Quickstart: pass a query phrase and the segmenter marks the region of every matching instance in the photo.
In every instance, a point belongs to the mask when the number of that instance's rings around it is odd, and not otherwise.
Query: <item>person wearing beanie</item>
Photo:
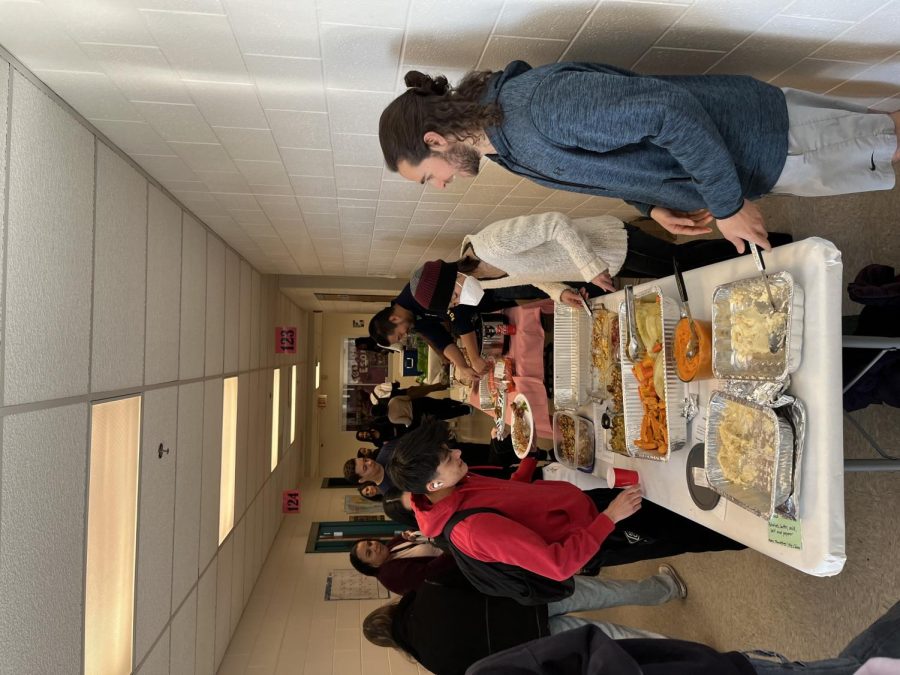
[[[369,323],[369,335],[381,347],[391,349],[414,330],[439,354],[455,365],[457,378],[464,382],[477,380],[489,367],[480,357],[475,336],[475,326],[480,312],[490,312],[517,305],[516,299],[533,300],[546,298],[546,294],[532,286],[520,286],[486,292],[481,302],[448,313],[446,303],[437,310],[428,308],[430,303],[436,307],[441,303],[434,302],[445,295],[449,276],[456,273],[437,265],[431,265],[425,275],[419,274],[413,283],[407,284],[398,296],[393,299],[390,305],[373,316]],[[449,321],[454,333],[460,337],[473,362],[470,366],[462,352],[457,346],[446,325]],[[428,301],[424,304],[418,300],[416,290],[419,297]]]
[[[452,322],[456,323],[471,313],[470,308],[478,305],[483,297],[483,293],[459,310],[452,310],[450,303],[460,276],[455,263],[448,263],[441,260],[427,262],[412,273],[409,286],[414,298],[420,305],[438,313],[446,313]],[[479,376],[484,374],[490,366],[482,359],[474,329],[459,333],[461,341],[472,367]]]

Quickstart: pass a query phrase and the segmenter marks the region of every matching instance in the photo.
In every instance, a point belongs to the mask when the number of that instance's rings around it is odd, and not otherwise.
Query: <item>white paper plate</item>
[[[521,421],[517,419],[513,409],[512,422],[510,434],[511,438],[515,439],[515,428],[516,424],[526,424],[529,430],[527,446],[523,453],[513,445],[514,452],[518,458],[525,458],[532,448],[534,440],[534,427],[533,416],[530,404],[525,396],[520,393],[514,399],[512,405],[517,407],[523,403],[527,406]]]

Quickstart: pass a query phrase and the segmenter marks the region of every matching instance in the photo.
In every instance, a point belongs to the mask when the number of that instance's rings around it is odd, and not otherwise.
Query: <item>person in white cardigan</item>
[[[477,279],[481,288],[486,289],[522,285],[534,285],[555,300],[576,307],[581,305],[580,296],[588,297],[583,288],[580,293],[569,286],[589,282],[607,291],[614,291],[613,278],[620,274],[636,277],[658,278],[672,273],[672,260],[675,256],[684,271],[737,256],[733,244],[723,239],[699,240],[678,244],[654,237],[612,216],[601,216],[572,219],[562,213],[551,212],[517,217],[498,221],[463,239],[460,258],[455,264],[459,274],[449,300],[450,308],[460,302],[460,291],[467,275]],[[770,240],[773,246],[791,241],[790,235],[772,233]],[[437,292],[435,299],[446,296]]]

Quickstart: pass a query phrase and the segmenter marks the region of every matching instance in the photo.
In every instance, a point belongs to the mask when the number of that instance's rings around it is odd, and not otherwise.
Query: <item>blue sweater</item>
[[[780,174],[787,156],[788,115],[782,90],[747,76],[647,76],[600,64],[568,62],[534,68],[517,60],[492,76],[482,101],[499,103],[504,115],[501,125],[484,130],[498,154],[487,156],[514,173],[553,188],[624,199],[646,215],[656,205],[682,210],[708,208],[716,218],[727,218],[742,208],[744,198],[756,198],[770,191]]]

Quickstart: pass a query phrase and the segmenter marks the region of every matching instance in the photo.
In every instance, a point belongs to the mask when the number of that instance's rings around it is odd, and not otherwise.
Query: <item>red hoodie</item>
[[[429,537],[439,535],[450,517],[459,510],[483,507],[496,508],[500,513],[483,513],[469,516],[454,527],[451,538],[454,545],[469,556],[485,562],[503,562],[521,567],[551,579],[562,580],[572,577],[596,554],[605,538],[614,530],[614,524],[606,515],[599,514],[591,499],[574,485],[559,481],[539,481],[528,483],[536,463],[533,459],[525,459],[510,481],[469,474],[460,481],[450,495],[434,505],[423,495],[412,495],[413,509],[422,533]]]

